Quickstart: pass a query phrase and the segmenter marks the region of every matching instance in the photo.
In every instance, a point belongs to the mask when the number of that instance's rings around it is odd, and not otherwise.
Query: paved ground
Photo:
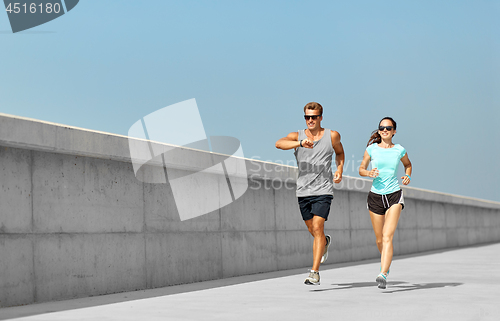
[[[500,320],[500,243],[494,244],[394,258],[387,290],[379,290],[373,281],[378,273],[379,263],[373,260],[348,264],[322,265],[320,286],[305,286],[303,281],[308,272],[304,269],[284,271],[150,290],[9,308],[0,309],[0,320],[12,319],[29,321],[51,320],[232,320],[320,320],[325,318],[333,320],[460,320]]]

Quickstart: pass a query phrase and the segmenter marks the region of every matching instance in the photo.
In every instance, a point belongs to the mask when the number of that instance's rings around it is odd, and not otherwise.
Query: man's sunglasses
[[[312,120],[315,120],[319,117],[321,117],[321,115],[304,115],[304,117],[306,121],[309,120],[310,117]]]
[[[387,129],[389,131],[393,130],[393,126],[379,126],[379,131],[384,131],[384,129]]]

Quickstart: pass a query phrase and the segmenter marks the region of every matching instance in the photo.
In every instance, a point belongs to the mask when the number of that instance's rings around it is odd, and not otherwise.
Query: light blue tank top
[[[397,176],[397,172],[401,158],[407,153],[403,146],[396,144],[391,148],[380,148],[377,143],[375,143],[368,146],[366,150],[370,156],[371,160],[372,168],[377,168],[379,171],[379,175],[373,179],[371,190],[374,193],[384,195],[392,193],[400,190]]]
[[[331,140],[331,130],[325,128],[324,133],[321,139],[314,142],[314,146],[312,149],[301,147],[297,148],[294,153],[296,158],[299,172],[297,180],[297,189],[296,193],[297,197],[325,195],[333,195],[332,156],[334,152]],[[307,139],[305,130],[298,130],[299,140]]]

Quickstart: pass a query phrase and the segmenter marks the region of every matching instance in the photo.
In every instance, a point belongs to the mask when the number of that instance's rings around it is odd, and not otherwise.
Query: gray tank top
[[[331,130],[325,128],[323,136],[319,141],[315,141],[313,149],[299,147],[295,150],[294,154],[296,158],[299,172],[297,180],[297,189],[296,193],[297,197],[324,195],[333,195],[333,177],[331,164],[334,151],[331,140]],[[299,141],[307,138],[304,130],[298,130]]]

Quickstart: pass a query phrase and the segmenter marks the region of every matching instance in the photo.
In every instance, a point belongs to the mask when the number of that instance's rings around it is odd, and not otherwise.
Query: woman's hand
[[[372,170],[368,171],[368,176],[372,178],[374,178],[378,176],[379,174],[379,172],[377,168],[373,168]]]

